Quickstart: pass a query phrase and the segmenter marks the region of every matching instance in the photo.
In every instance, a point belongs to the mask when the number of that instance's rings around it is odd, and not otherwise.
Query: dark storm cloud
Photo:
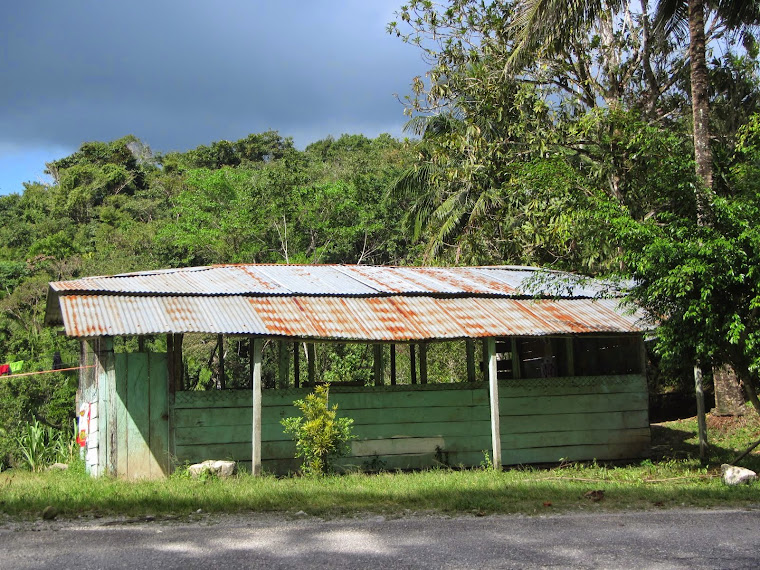
[[[110,140],[132,132],[158,150],[184,149],[222,139],[235,139],[271,128],[295,137],[300,146],[314,139],[346,132],[364,132],[372,136],[387,129],[397,134],[404,121],[401,106],[392,94],[407,92],[411,77],[423,71],[418,52],[384,33],[385,26],[400,2],[351,0],[289,1],[175,1],[33,1],[4,3],[0,13],[0,147],[64,146],[75,147],[85,140]]]

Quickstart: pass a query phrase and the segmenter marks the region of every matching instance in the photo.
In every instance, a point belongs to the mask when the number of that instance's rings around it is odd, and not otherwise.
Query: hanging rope
[[[53,373],[61,372],[65,372],[86,369],[95,367],[95,365],[86,365],[88,366],[83,366],[66,368],[49,370],[32,372],[20,373],[8,375],[1,376],[2,379],[37,375]]]

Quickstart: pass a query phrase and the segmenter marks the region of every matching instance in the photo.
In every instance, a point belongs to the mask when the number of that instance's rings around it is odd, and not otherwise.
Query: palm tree
[[[699,223],[706,223],[712,196],[712,156],[710,148],[708,78],[706,60],[706,43],[704,17],[706,7],[715,11],[728,31],[738,31],[744,35],[760,23],[760,0],[658,0],[654,29],[684,38],[688,29],[692,109],[696,172],[704,187],[696,195]],[[511,28],[515,42],[515,48],[510,60],[510,66],[523,61],[529,52],[545,53],[560,49],[595,21],[605,8],[615,11],[624,6],[625,0],[516,0],[516,15]]]

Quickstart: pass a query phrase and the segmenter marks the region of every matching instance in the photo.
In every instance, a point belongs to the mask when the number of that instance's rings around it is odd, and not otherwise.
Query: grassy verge
[[[76,468],[66,472],[31,473],[18,470],[0,473],[0,511],[12,516],[35,517],[49,504],[57,508],[61,516],[191,516],[200,508],[206,513],[280,512],[332,516],[369,512],[397,515],[420,512],[488,514],[493,513],[522,513],[531,514],[573,510],[630,509],[681,507],[758,506],[758,483],[740,487],[725,487],[720,480],[720,464],[733,458],[739,450],[760,437],[760,422],[754,412],[736,421],[710,417],[711,457],[706,465],[696,460],[696,422],[692,419],[653,426],[653,459],[627,465],[573,464],[544,468],[513,469],[501,472],[486,470],[435,470],[412,473],[353,474],[321,478],[254,478],[244,474],[230,480],[197,481],[179,477],[153,482],[126,482],[108,478],[92,479]],[[755,452],[741,464],[760,471],[760,453]]]

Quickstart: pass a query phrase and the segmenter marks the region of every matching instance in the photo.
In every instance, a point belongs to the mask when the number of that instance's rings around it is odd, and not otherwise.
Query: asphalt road
[[[760,509],[743,510],[664,510],[644,512],[594,513],[541,516],[448,517],[417,515],[391,519],[373,515],[357,518],[324,520],[306,515],[295,517],[264,515],[207,516],[193,522],[161,521],[141,522],[104,519],[21,523],[0,520],[0,568],[20,570],[35,568],[72,569],[164,568],[201,569],[270,568],[673,568],[760,568]]]

